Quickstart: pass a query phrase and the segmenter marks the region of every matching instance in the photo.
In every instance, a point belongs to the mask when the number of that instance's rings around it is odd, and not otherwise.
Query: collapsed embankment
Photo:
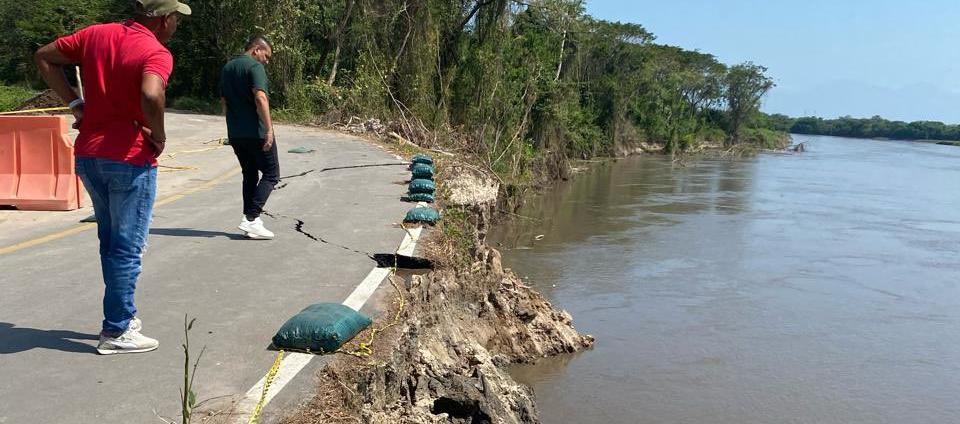
[[[421,250],[439,266],[427,275],[391,276],[397,296],[390,309],[381,315],[371,328],[381,328],[396,323],[376,335],[372,356],[364,358],[341,355],[322,370],[316,397],[280,421],[287,424],[316,423],[539,423],[532,390],[514,381],[506,371],[506,365],[532,362],[544,357],[571,353],[591,347],[594,340],[575,331],[570,314],[558,309],[501,265],[500,253],[484,244],[496,198],[496,184],[482,173],[463,167],[441,167],[440,186],[447,222],[432,230]],[[355,340],[367,340],[365,332]]]
[[[398,295],[391,309],[381,315],[372,328],[389,328],[377,335],[372,356],[365,359],[342,355],[323,369],[316,397],[281,421],[286,424],[323,423],[486,423],[539,423],[532,389],[514,381],[505,369],[509,364],[533,362],[540,358],[571,353],[592,347],[594,338],[577,333],[569,314],[558,309],[501,265],[500,253],[485,244],[494,209],[510,209],[522,190],[501,188],[496,177],[473,166],[444,156],[439,165],[438,199],[445,218],[433,229],[421,249],[439,267],[426,275],[391,277]],[[387,129],[373,120],[356,126],[338,129],[384,137]],[[617,152],[623,156],[662,149],[650,143]],[[553,172],[547,164],[540,170],[546,180],[564,178],[565,172]],[[390,149],[421,148],[390,132],[399,143]],[[719,151],[725,156],[734,156],[719,143],[703,147],[705,152]],[[566,166],[566,160],[543,160],[561,168]],[[500,196],[505,192],[512,192],[507,200]],[[367,340],[368,332],[355,339]]]

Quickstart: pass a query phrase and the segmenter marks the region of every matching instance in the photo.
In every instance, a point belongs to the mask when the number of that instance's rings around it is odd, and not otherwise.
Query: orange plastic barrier
[[[55,210],[64,211],[77,209],[82,206],[81,183],[75,171],[75,163],[73,145],[68,133],[68,120],[64,117],[42,116],[0,116],[0,205],[13,206],[22,210]]]

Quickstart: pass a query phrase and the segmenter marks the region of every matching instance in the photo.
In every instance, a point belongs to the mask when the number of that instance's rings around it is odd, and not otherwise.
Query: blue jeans
[[[102,272],[105,285],[103,312],[102,333],[109,336],[116,336],[126,331],[137,311],[134,302],[134,296],[137,280],[141,272],[141,259],[145,249],[156,193],[157,169],[149,165],[137,166],[109,160],[90,158],[76,158],[76,170],[91,198],[97,220]]]

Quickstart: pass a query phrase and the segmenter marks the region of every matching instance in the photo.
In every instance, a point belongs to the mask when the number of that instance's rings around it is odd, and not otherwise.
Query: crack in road
[[[311,169],[297,174],[281,177],[279,181],[283,181],[287,179],[302,177],[315,172],[320,173],[336,170],[355,169],[364,168],[395,166],[408,166],[410,163],[382,163],[380,164],[350,165],[348,166],[331,167],[323,168],[319,170],[315,169]]]
[[[424,258],[415,257],[397,254],[374,254],[373,257],[378,264],[378,268],[394,268],[415,270],[422,269],[434,269],[434,265],[432,261]]]
[[[289,219],[295,222],[294,230],[313,241],[325,244],[351,252],[363,255],[377,263],[378,267],[383,268],[428,269],[433,269],[433,263],[425,259],[395,254],[374,254],[331,242],[304,229],[306,222],[301,219],[280,214],[264,211],[263,214],[277,220],[281,218]],[[355,165],[323,168],[319,170],[313,169],[289,176],[281,177],[280,181],[301,177],[314,173],[320,173],[328,171],[337,170],[394,166],[407,166],[409,163],[383,163],[377,164]],[[274,190],[279,190],[287,187],[289,183],[285,182],[278,185]]]
[[[434,263],[428,259],[398,254],[392,254],[380,253],[374,254],[331,242],[323,238],[305,230],[306,223],[304,220],[280,214],[264,211],[263,214],[277,220],[281,218],[289,219],[295,222],[294,230],[311,240],[316,242],[325,244],[351,252],[363,255],[376,262],[378,268],[391,268],[417,270],[428,269],[434,269]]]
[[[303,228],[306,223],[302,220],[298,219],[294,219],[296,222],[295,230],[312,240],[326,244],[343,249],[351,252],[360,254],[368,257],[369,258],[373,259],[373,255],[368,252],[366,252],[351,248],[346,246],[331,242],[307,232]]]
[[[301,173],[283,177],[280,178],[280,181],[284,181],[284,180],[293,178],[302,177],[317,171],[314,169],[312,169],[307,171],[301,172]]]
[[[355,249],[346,246],[331,242],[323,238],[310,233],[303,229],[306,223],[301,219],[280,214],[276,214],[264,211],[263,214],[275,219],[284,218],[292,220],[295,222],[295,230],[311,240],[322,243],[348,251],[354,253],[363,255],[373,260],[376,260],[373,254]]]

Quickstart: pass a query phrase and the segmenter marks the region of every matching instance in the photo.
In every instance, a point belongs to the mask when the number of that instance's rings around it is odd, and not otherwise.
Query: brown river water
[[[512,369],[513,375],[534,388],[544,424],[617,423],[864,423],[877,424],[960,423],[960,148],[921,143],[795,136],[795,142],[807,142],[808,152],[800,155],[768,155],[737,161],[703,160],[676,167],[661,157],[637,157],[594,166],[592,170],[537,197],[492,236],[504,252],[504,263],[559,306],[571,312],[578,329],[597,338],[593,351]]]

